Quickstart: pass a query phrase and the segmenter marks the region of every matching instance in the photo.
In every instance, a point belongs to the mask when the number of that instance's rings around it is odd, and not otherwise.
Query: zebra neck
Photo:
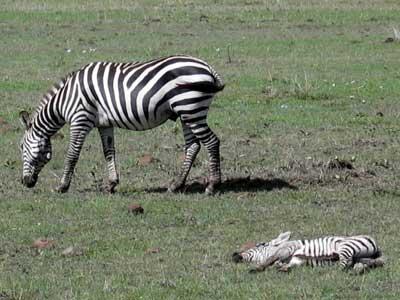
[[[47,103],[37,111],[32,120],[32,132],[36,135],[45,138],[49,138],[55,134],[65,123],[65,121],[63,117],[58,114],[57,108],[54,101],[50,101]]]

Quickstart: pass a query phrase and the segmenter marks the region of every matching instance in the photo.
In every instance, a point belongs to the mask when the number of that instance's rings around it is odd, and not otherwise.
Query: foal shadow
[[[238,192],[255,192],[270,191],[276,189],[284,189],[297,190],[298,188],[284,180],[278,178],[274,178],[268,179],[258,177],[252,178],[249,176],[247,177],[236,177],[228,178],[222,182],[217,188],[217,193]],[[194,180],[194,181],[187,183],[183,189],[180,192],[187,194],[204,193],[206,187],[206,183],[201,180]],[[155,193],[162,193],[167,192],[167,187],[157,187],[155,188],[150,188],[145,190],[146,192]]]

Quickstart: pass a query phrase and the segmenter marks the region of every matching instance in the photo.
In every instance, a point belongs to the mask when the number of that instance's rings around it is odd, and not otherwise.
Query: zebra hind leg
[[[87,124],[82,125],[76,124],[71,124],[70,131],[70,140],[68,149],[64,164],[64,169],[60,184],[55,191],[60,193],[64,193],[68,191],[73,174],[75,166],[78,160],[85,138],[92,128],[87,126]]]
[[[341,265],[342,270],[346,271],[350,269],[354,266],[354,249],[351,248],[347,246],[345,247],[344,247],[338,251],[339,261],[340,267]]]
[[[181,171],[177,179],[174,180],[170,185],[168,189],[169,192],[175,192],[181,189],[185,184],[187,177],[195,159],[201,147],[199,142],[192,132],[191,129],[182,122],[182,125],[185,142],[185,158],[181,168]]]
[[[99,133],[101,138],[104,156],[107,164],[108,174],[108,182],[105,188],[105,192],[114,193],[115,189],[119,182],[119,177],[117,172],[115,155],[114,138],[114,130],[112,126],[107,128],[98,128]]]
[[[204,119],[200,122],[192,122],[194,123],[187,122],[188,126],[189,126],[193,133],[201,142],[206,148],[208,152],[209,160],[209,176],[207,185],[206,190],[206,194],[210,195],[214,193],[216,189],[221,182],[220,157],[220,142],[217,136],[213,133]]]

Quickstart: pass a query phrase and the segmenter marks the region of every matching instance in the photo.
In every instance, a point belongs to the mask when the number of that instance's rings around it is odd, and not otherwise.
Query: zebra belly
[[[98,118],[96,124],[97,127],[115,127],[132,130],[139,131],[148,130],[156,127],[164,123],[169,119],[173,120],[175,121],[177,117],[175,115],[170,109],[166,108],[160,110],[155,117],[150,118],[143,113],[139,112],[136,112],[133,117],[127,116],[120,111],[117,113],[113,108],[109,108],[107,111],[100,106],[98,109]],[[155,113],[152,111],[148,111],[149,115]]]
[[[293,256],[304,260],[308,264],[314,266],[319,265],[330,264],[333,262],[338,261],[339,257],[334,247],[334,242],[324,242],[322,238],[319,239],[311,240],[312,241],[304,240],[304,246],[294,252]]]

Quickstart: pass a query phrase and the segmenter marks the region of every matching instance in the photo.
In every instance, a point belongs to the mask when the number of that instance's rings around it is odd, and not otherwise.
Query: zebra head
[[[21,141],[20,147],[22,155],[23,165],[23,169],[22,182],[26,187],[30,188],[34,187],[38,179],[38,175],[45,164],[50,161],[52,152],[50,138],[41,137],[34,133],[32,129],[32,124],[29,115],[25,110],[20,113],[20,120],[23,125],[25,129],[24,135]]]
[[[241,262],[250,262],[258,264],[263,264],[270,260],[272,265],[276,261],[271,258],[274,258],[278,252],[281,245],[289,240],[291,232],[284,232],[286,233],[281,233],[278,237],[268,242],[264,242],[256,244],[256,246],[247,250],[240,252],[234,252],[232,257],[234,262],[238,263]]]

